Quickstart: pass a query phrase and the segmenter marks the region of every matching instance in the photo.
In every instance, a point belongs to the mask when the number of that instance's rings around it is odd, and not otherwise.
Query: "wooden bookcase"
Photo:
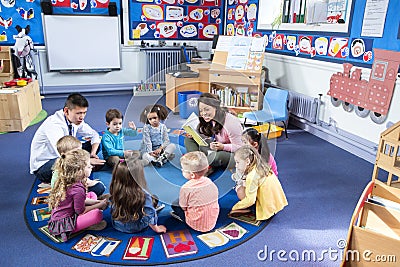
[[[237,112],[238,113],[242,113],[248,111],[262,109],[264,80],[265,80],[265,74],[262,68],[264,57],[264,52],[249,52],[245,70],[230,68],[227,64],[229,61],[229,51],[220,51],[216,50],[214,56],[209,72],[209,92],[219,95],[222,104],[228,108]],[[249,38],[256,38],[254,37],[246,37]]]
[[[12,80],[14,76],[14,71],[13,69],[11,56],[10,47],[6,46],[0,46],[0,83],[6,82]]]

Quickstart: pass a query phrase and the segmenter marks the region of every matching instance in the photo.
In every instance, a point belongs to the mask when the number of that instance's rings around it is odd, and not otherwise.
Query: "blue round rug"
[[[219,200],[220,212],[215,229],[205,234],[192,230],[185,224],[175,219],[170,216],[170,202],[179,197],[179,188],[187,181],[182,175],[179,166],[179,158],[185,151],[176,135],[170,134],[171,141],[177,144],[177,151],[175,159],[160,168],[149,166],[145,167],[145,173],[150,191],[158,196],[160,200],[166,207],[158,213],[159,219],[158,223],[166,226],[168,232],[162,236],[149,229],[140,233],[130,234],[118,232],[111,226],[110,209],[103,211],[103,216],[109,225],[102,231],[91,231],[87,230],[79,233],[66,242],[62,243],[46,234],[46,225],[50,215],[46,209],[47,205],[44,200],[48,194],[46,190],[38,188],[40,182],[36,179],[32,186],[31,191],[27,199],[24,212],[25,222],[34,236],[49,247],[67,255],[85,260],[106,264],[125,265],[146,265],[169,264],[195,260],[221,253],[237,246],[255,236],[268,225],[270,220],[258,222],[259,226],[254,224],[253,218],[246,216],[239,218],[229,218],[228,214],[232,207],[238,200],[235,192],[232,188],[234,184],[230,177],[231,171],[217,171],[210,176],[219,189],[220,196]],[[111,179],[111,169],[104,167],[101,171],[93,173],[93,179],[100,179],[107,187],[107,192]],[[140,144],[139,137],[124,144],[127,149],[137,149]]]

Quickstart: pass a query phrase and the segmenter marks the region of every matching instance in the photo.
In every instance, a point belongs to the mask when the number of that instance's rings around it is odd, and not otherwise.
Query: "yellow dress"
[[[277,177],[271,172],[269,173],[267,177],[260,177],[254,168],[248,174],[246,178],[245,185],[246,186],[245,193],[246,194],[245,198],[236,203],[233,207],[232,211],[241,209],[245,209],[250,207],[256,203],[256,220],[265,220],[269,218],[284,208],[288,203],[285,194],[279,181]]]

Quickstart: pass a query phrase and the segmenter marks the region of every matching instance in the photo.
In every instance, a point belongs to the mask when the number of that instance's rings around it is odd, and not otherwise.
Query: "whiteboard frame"
[[[88,15],[46,15],[42,14],[43,27],[48,67],[49,71],[72,72],[104,72],[121,69],[121,37],[120,16]]]

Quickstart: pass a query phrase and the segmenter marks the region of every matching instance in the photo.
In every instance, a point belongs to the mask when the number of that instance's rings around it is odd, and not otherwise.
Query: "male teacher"
[[[73,93],[68,96],[63,109],[57,111],[46,119],[38,129],[32,139],[30,155],[30,173],[35,175],[41,182],[50,183],[52,176],[52,167],[59,156],[56,145],[57,141],[64,136],[68,135],[77,136],[77,135],[90,138],[90,143],[85,143],[82,147],[90,152],[91,160],[91,165],[103,165],[105,161],[100,159],[99,158],[96,153],[98,151],[100,140],[99,134],[86,123],[84,121],[89,105],[87,99],[79,93]]]

